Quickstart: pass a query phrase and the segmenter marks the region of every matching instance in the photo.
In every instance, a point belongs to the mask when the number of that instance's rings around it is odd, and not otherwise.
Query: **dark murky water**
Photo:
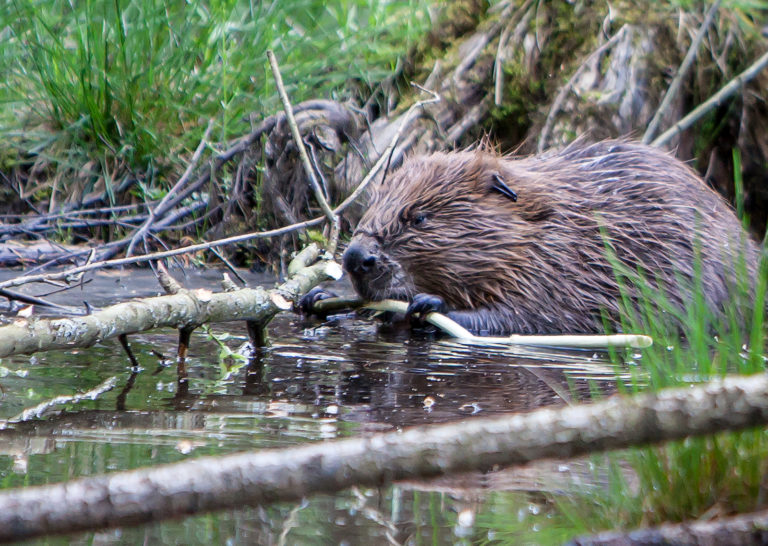
[[[131,374],[130,363],[117,341],[73,352],[59,351],[2,359],[0,419],[11,419],[26,409],[58,396],[86,391],[115,376],[118,386],[95,399],[58,407],[44,417],[12,425],[0,432],[0,478],[3,488],[57,482],[76,477],[240,450],[281,447],[390,430],[400,427],[522,411],[588,398],[593,392],[612,393],[617,370],[594,352],[499,350],[473,347],[382,328],[374,322],[346,315],[321,323],[286,313],[276,318],[270,329],[272,344],[255,359],[246,359],[244,324],[215,324],[211,330],[219,342],[200,330],[193,335],[188,363],[188,389],[179,389],[174,361],[176,332],[158,331],[131,337],[131,344],[142,368]],[[379,490],[352,490],[336,496],[316,496],[299,505],[280,505],[206,515],[180,521],[71,537],[67,541],[77,543],[273,544],[459,543],[493,539],[494,529],[477,523],[490,513],[503,513],[532,530],[548,511],[539,492],[590,477],[587,462],[540,464],[525,469],[463,476],[427,483],[405,483]],[[56,301],[77,306],[83,299],[96,306],[160,293],[150,272],[102,273],[90,285],[56,296]],[[183,282],[188,287],[218,288],[219,272],[191,273]],[[250,276],[249,283],[269,283],[268,279]]]

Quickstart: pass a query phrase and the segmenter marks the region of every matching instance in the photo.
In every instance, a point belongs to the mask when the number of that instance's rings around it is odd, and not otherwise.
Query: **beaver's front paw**
[[[322,300],[336,297],[336,294],[319,287],[315,287],[300,298],[298,305],[298,311],[305,315],[310,315],[323,316],[323,313],[318,313],[314,308],[316,303]]]
[[[445,313],[447,310],[447,306],[444,300],[439,296],[423,293],[415,295],[406,312],[406,318],[419,322],[423,322],[427,314],[432,312]]]

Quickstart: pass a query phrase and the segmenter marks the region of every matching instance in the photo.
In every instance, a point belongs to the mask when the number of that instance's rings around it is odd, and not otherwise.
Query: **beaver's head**
[[[483,151],[442,153],[412,158],[373,189],[368,210],[362,218],[344,255],[343,262],[356,290],[363,298],[377,300],[385,298],[407,299],[420,292],[440,295],[453,307],[473,308],[501,298],[503,287],[493,279],[508,275],[510,263],[523,258],[515,244],[524,242],[528,229],[518,229],[536,209],[517,203],[516,185],[503,159]]]

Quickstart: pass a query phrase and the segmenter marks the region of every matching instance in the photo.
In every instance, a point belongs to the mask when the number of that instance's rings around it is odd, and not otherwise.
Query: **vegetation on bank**
[[[116,191],[127,178],[137,179],[131,193],[134,199],[156,199],[182,174],[210,119],[214,121],[209,146],[221,146],[250,130],[248,119],[257,122],[281,108],[264,52],[273,48],[280,59],[284,79],[294,101],[320,97],[363,103],[376,87],[399,70],[402,58],[431,24],[425,0],[330,1],[307,0],[256,2],[234,0],[170,3],[157,0],[116,0],[112,2],[48,2],[41,0],[17,0],[0,6],[0,26],[3,30],[3,51],[0,55],[0,132],[3,137],[0,168],[6,179],[2,192],[5,203],[16,202],[15,212],[28,212],[23,202],[42,203],[53,195],[56,203],[74,199],[95,191],[106,191],[114,205]],[[132,197],[120,196],[123,203]]]
[[[544,493],[542,502],[531,501],[529,512],[514,521],[508,517],[507,505],[516,501],[514,496],[499,491],[491,495],[479,518],[483,530],[492,529],[493,540],[481,539],[480,543],[561,543],[579,536],[588,536],[602,531],[631,530],[663,524],[696,520],[712,520],[766,509],[765,478],[768,473],[768,430],[761,428],[669,442],[661,446],[636,448],[592,456],[588,461],[593,473],[586,484],[574,484],[564,491]],[[751,375],[765,372],[768,365],[768,326],[765,313],[768,294],[768,254],[764,253],[753,293],[748,290],[746,279],[722,320],[715,319],[705,305],[701,286],[694,290],[694,298],[684,315],[676,316],[662,294],[645,287],[644,296],[648,304],[641,315],[626,308],[625,331],[641,331],[653,337],[654,345],[641,353],[612,351],[611,357],[621,374],[630,371],[631,379],[617,378],[619,391],[628,394],[705,382],[731,374]],[[682,324],[682,337],[676,324]]]
[[[614,52],[606,52],[597,65],[581,74],[592,86],[576,80],[555,118],[553,145],[584,131],[598,139],[606,131],[638,134],[681,60],[708,6],[690,2],[642,4],[627,0],[608,6],[593,2],[539,3],[522,0],[499,1],[459,0],[434,5],[425,0],[246,2],[241,0],[195,1],[171,5],[155,0],[118,0],[111,2],[48,3],[41,0],[20,0],[0,6],[4,45],[0,60],[0,129],[4,144],[0,150],[2,213],[56,212],[65,203],[77,205],[85,196],[104,195],[99,206],[138,204],[161,198],[181,176],[210,121],[213,125],[205,143],[204,160],[281,108],[264,53],[274,48],[293,103],[312,98],[332,99],[364,109],[368,123],[413,100],[408,81],[425,82],[438,61],[443,70],[467,57],[461,43],[484,21],[495,21],[507,10],[522,15],[505,36],[504,49],[494,39],[478,59],[479,64],[501,61],[502,75],[476,82],[489,96],[498,91],[498,105],[455,146],[469,145],[487,130],[503,150],[531,151],[559,91],[606,38],[625,24],[638,29]],[[735,198],[733,149],[742,150],[744,209],[751,212],[753,229],[762,233],[768,196],[758,183],[768,153],[757,134],[768,116],[753,89],[715,109],[676,145],[682,158],[696,160],[698,168],[731,199]],[[724,1],[672,114],[676,115],[702,102],[747,65],[766,47],[762,25],[768,2]],[[229,231],[270,224],[259,209],[263,157],[256,157],[247,178],[255,216],[246,210]],[[234,166],[225,166],[205,191],[216,197],[207,204],[209,212],[232,193]],[[130,229],[123,221],[106,230],[79,229],[84,238],[111,239]],[[185,232],[197,238],[222,217],[215,212],[205,223],[194,222]],[[608,80],[625,77],[630,84],[612,92]],[[639,77],[615,72],[618,67],[636,64]],[[67,240],[73,234],[64,228],[56,236]],[[614,128],[617,115],[625,125]]]
[[[8,212],[26,213],[96,192],[106,193],[108,205],[159,199],[183,171],[210,120],[214,121],[208,147],[214,149],[248,132],[250,125],[281,109],[263,53],[275,49],[292,99],[329,98],[361,104],[393,96],[376,92],[380,85],[400,84],[410,75],[426,76],[449,44],[438,33],[426,34],[431,24],[427,1],[312,1],[249,3],[238,1],[167,3],[151,0],[61,3],[21,0],[0,6],[4,45],[0,60],[0,121],[4,145],[0,151],[0,170],[7,180],[0,193]],[[560,540],[576,533],[727,514],[766,507],[762,480],[768,471],[768,433],[760,430],[678,442],[659,448],[633,450],[596,459],[595,467],[609,472],[607,488],[558,496],[552,530]],[[554,95],[596,45],[601,33],[624,23],[654,25],[666,50],[656,61],[673,72],[706,7],[689,2],[648,4],[619,1],[612,20],[604,6],[586,2],[541,4],[528,24],[523,43],[505,63],[502,101],[484,125],[507,148],[515,147],[541,128]],[[687,342],[682,342],[663,316],[649,314],[627,328],[652,334],[657,343],[643,355],[640,366],[629,363],[637,381],[623,386],[626,391],[678,385],[731,373],[757,373],[765,370],[766,326],[759,311],[742,327],[735,306],[727,324],[713,325],[698,300],[684,319]],[[766,150],[748,136],[768,117],[752,92],[711,112],[682,143],[701,168],[729,182],[719,189],[734,198],[740,212],[760,210],[766,203],[752,180],[765,174]],[[768,2],[725,2],[682,101],[682,110],[702,101],[751,62],[754,53],[767,45],[760,28]],[[604,120],[605,89],[599,89],[563,106],[564,117],[581,110]],[[474,12],[458,1],[445,18],[470,31]],[[753,307],[763,310],[768,274],[764,263]],[[502,497],[495,528],[500,530],[509,519]],[[232,174],[222,172],[216,182],[224,196]],[[661,77],[651,83],[655,99],[669,80]],[[628,461],[638,482],[629,483],[624,470]],[[531,538],[546,542],[544,526]],[[117,195],[124,181],[132,181],[129,191]],[[566,125],[560,135],[574,133]],[[507,535],[520,537],[518,527]]]

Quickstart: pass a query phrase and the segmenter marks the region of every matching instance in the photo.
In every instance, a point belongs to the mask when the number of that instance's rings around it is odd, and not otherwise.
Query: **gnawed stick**
[[[489,345],[518,345],[581,348],[600,348],[615,347],[646,348],[651,346],[653,341],[650,336],[635,334],[592,335],[520,335],[516,334],[508,336],[479,336],[475,335],[445,315],[433,312],[426,315],[425,320],[461,341],[474,344]],[[392,300],[384,300],[376,302],[364,302],[358,299],[340,298],[329,298],[315,303],[313,308],[320,313],[329,313],[340,310],[362,307],[378,311],[405,313],[408,307],[408,302]]]

